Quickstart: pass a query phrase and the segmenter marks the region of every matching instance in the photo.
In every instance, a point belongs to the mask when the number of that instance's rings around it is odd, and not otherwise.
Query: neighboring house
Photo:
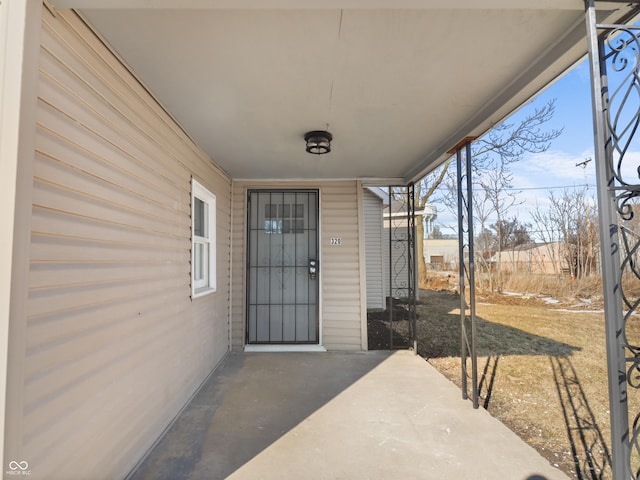
[[[393,213],[389,215],[389,198],[388,189],[384,190],[378,187],[365,187],[363,195],[363,200],[365,235],[366,270],[367,310],[378,310],[386,308],[386,299],[390,294],[395,297],[407,297],[410,271],[408,262],[410,258],[409,249],[407,204],[403,201],[391,201]],[[417,222],[422,212],[415,212]]]
[[[495,253],[489,261],[494,264],[500,261],[502,271],[510,273],[559,274],[569,270],[566,263],[565,246],[560,242],[553,242],[548,244],[526,244],[510,249]]]
[[[391,201],[393,213],[389,215],[389,196],[388,191],[377,187],[366,187],[363,196],[365,235],[367,307],[368,310],[378,310],[386,308],[386,299],[390,294],[395,297],[408,297],[409,277],[411,271],[416,272],[416,269],[409,269],[409,261],[411,257],[409,253],[408,221],[407,204],[403,201]],[[415,212],[417,222],[423,212]]]
[[[567,260],[570,256],[567,249],[567,245],[561,242],[553,242],[546,244],[528,244],[519,246],[515,248],[496,253],[490,258],[490,262],[495,265],[500,258],[502,271],[514,273],[553,274],[557,275],[562,274],[570,274],[571,270]],[[599,270],[598,263],[599,256],[591,252],[594,259],[593,270],[594,273]]]
[[[428,268],[435,270],[457,270],[459,263],[459,244],[458,239],[424,239],[423,243],[424,247],[424,257]]]
[[[0,393],[4,436],[2,465],[28,463],[32,479],[119,479],[131,471],[230,350],[367,350],[367,272],[364,186],[409,185],[446,159],[455,148],[484,133],[583,56],[586,48],[581,2],[559,1],[559,8],[517,0],[497,2],[465,1],[448,10],[442,2],[430,2],[414,11],[415,3],[384,0],[372,9],[359,0],[308,9],[284,2],[250,0],[231,10],[216,0],[126,0],[11,0],[0,2],[0,342],[7,355],[0,362]],[[330,155],[306,154],[303,133],[327,126],[335,136]],[[601,11],[604,22],[624,18],[635,7],[615,2],[614,9]]]
[[[378,187],[369,187],[364,189],[363,196],[363,203],[365,227],[366,278],[367,294],[367,310],[378,310],[385,309],[388,292],[388,263],[384,260],[389,256],[384,254],[384,249],[388,248],[388,241],[384,240],[383,212],[384,206],[389,204],[387,192]]]
[[[409,205],[405,198],[392,199],[391,205],[384,205],[382,214],[383,222],[382,242],[383,246],[383,262],[386,268],[385,288],[392,298],[406,298],[410,296],[410,291],[414,290],[417,299],[419,291],[417,287],[417,269],[415,259],[418,250],[412,247],[417,240],[415,222],[420,221],[424,214],[424,210],[417,210],[412,213],[415,217],[411,228]]]

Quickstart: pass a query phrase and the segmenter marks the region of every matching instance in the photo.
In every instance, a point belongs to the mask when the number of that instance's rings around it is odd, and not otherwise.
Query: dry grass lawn
[[[550,306],[537,299],[493,295],[477,298],[478,338],[478,369],[480,388],[480,405],[506,424],[550,461],[574,479],[611,479],[609,415],[604,327],[604,313]],[[418,307],[418,353],[457,385],[461,385],[459,295],[445,291],[437,292],[422,290]],[[394,330],[404,335],[407,322],[394,322]],[[639,411],[640,403],[637,398],[629,398],[634,404],[632,411]],[[633,326],[635,333],[640,333],[640,328]]]

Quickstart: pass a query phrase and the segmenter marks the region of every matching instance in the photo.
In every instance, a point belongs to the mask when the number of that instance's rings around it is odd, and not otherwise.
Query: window
[[[304,233],[304,204],[265,204],[265,211],[264,229],[266,234],[297,234]]]
[[[192,235],[191,278],[192,298],[214,292],[216,288],[216,250],[215,246],[216,236],[216,197],[204,187],[194,179],[192,179],[192,197],[191,201]]]

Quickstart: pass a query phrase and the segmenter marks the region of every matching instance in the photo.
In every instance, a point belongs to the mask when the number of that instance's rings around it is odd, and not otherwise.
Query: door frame
[[[322,274],[323,270],[322,249],[322,227],[321,188],[314,186],[302,186],[290,187],[262,185],[245,187],[244,201],[245,205],[245,219],[244,258],[245,262],[244,277],[245,297],[244,304],[244,351],[326,351],[322,346],[323,342],[322,313]],[[250,291],[250,277],[249,273],[250,263],[250,210],[249,197],[252,192],[265,193],[279,193],[314,192],[317,197],[317,209],[316,213],[317,223],[317,258],[319,267],[317,278],[318,284],[316,313],[317,342],[311,343],[304,342],[300,343],[249,343],[249,313]]]

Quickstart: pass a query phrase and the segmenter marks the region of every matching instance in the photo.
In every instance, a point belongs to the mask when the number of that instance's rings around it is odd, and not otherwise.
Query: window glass
[[[204,273],[206,267],[204,263],[205,259],[205,244],[201,243],[194,244],[194,269],[193,280],[197,282],[197,281],[204,280]]]
[[[265,204],[265,209],[264,230],[265,234],[298,234],[304,232],[304,204],[291,204],[287,203],[279,204],[272,204]]]
[[[200,198],[195,197],[194,200],[193,212],[194,230],[194,234],[198,236],[205,237],[206,235],[206,221],[205,217],[206,205]]]
[[[191,205],[192,229],[191,282],[192,298],[214,292],[216,287],[216,262],[216,242],[215,228],[216,197],[196,180],[192,179],[192,200]]]

